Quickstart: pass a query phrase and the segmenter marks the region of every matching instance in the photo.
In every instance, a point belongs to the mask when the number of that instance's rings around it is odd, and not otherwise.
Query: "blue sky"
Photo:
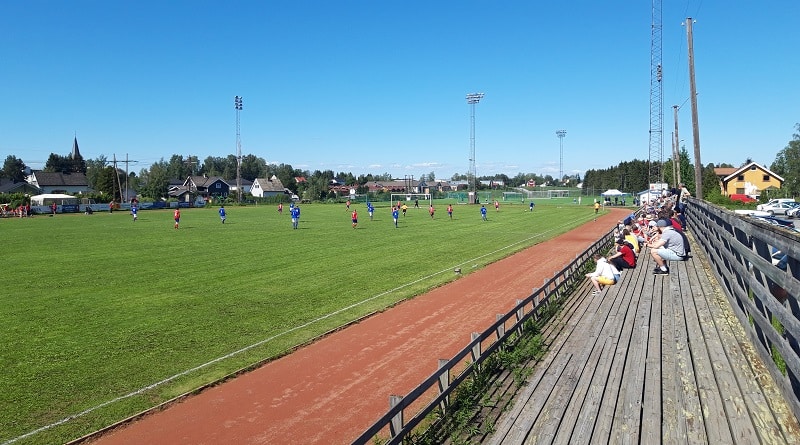
[[[76,133],[84,158],[129,156],[133,172],[174,154],[223,157],[236,152],[234,95],[244,96],[241,117],[242,152],[297,168],[420,176],[433,171],[439,179],[469,171],[470,109],[464,95],[480,91],[486,95],[476,107],[476,165],[478,175],[529,173],[558,175],[559,143],[555,130],[564,129],[563,172],[579,173],[649,156],[651,2],[625,0],[540,2],[528,1],[215,1],[1,0],[0,5],[0,157],[12,154],[38,169],[51,153],[68,154]],[[701,158],[702,164],[724,162],[739,165],[749,158],[768,166],[791,138],[800,119],[796,25],[800,1],[778,0],[768,2],[663,0],[664,159],[671,153],[672,105],[680,105],[680,137],[693,154],[685,18],[693,16]]]

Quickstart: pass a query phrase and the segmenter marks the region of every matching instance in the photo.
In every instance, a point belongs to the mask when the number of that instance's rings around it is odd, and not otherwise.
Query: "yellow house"
[[[721,192],[723,196],[728,196],[736,194],[742,194],[754,197],[760,195],[762,190],[772,187],[778,189],[782,187],[784,179],[763,166],[754,161],[739,168],[715,168],[715,172],[720,180]]]

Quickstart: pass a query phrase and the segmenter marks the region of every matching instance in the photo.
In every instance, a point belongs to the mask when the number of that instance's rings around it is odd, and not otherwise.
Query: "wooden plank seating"
[[[702,253],[696,251],[688,261],[670,263],[670,275],[653,275],[655,264],[648,251],[642,251],[637,269],[623,271],[621,281],[595,297],[591,296],[591,286],[582,286],[551,326],[547,354],[534,370],[510,407],[496,422],[493,434],[483,442],[494,444],[672,443],[707,444],[800,443],[797,421],[774,386],[710,271]]]

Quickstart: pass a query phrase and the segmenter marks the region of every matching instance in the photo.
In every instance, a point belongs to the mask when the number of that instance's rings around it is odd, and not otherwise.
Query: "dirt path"
[[[495,314],[510,311],[517,299],[525,297],[606,232],[630,210],[612,208],[610,213],[565,234],[530,248],[347,328],[251,372],[110,432],[90,443],[97,444],[348,444],[388,410],[389,394],[405,394],[436,370],[438,358],[450,358],[470,341],[470,333],[482,331],[495,320]]]

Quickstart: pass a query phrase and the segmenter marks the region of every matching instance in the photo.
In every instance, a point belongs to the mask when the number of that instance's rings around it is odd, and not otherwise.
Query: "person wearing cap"
[[[661,235],[658,240],[654,241],[648,242],[647,246],[651,248],[651,255],[658,265],[654,271],[654,274],[668,274],[669,270],[666,265],[666,261],[681,261],[685,259],[686,253],[683,237],[673,229],[672,225],[669,220],[659,219],[657,222],[657,227],[660,231]]]
[[[644,232],[645,243],[649,243],[657,241],[660,237],[660,232],[658,229],[656,220],[649,220],[648,224]]]

